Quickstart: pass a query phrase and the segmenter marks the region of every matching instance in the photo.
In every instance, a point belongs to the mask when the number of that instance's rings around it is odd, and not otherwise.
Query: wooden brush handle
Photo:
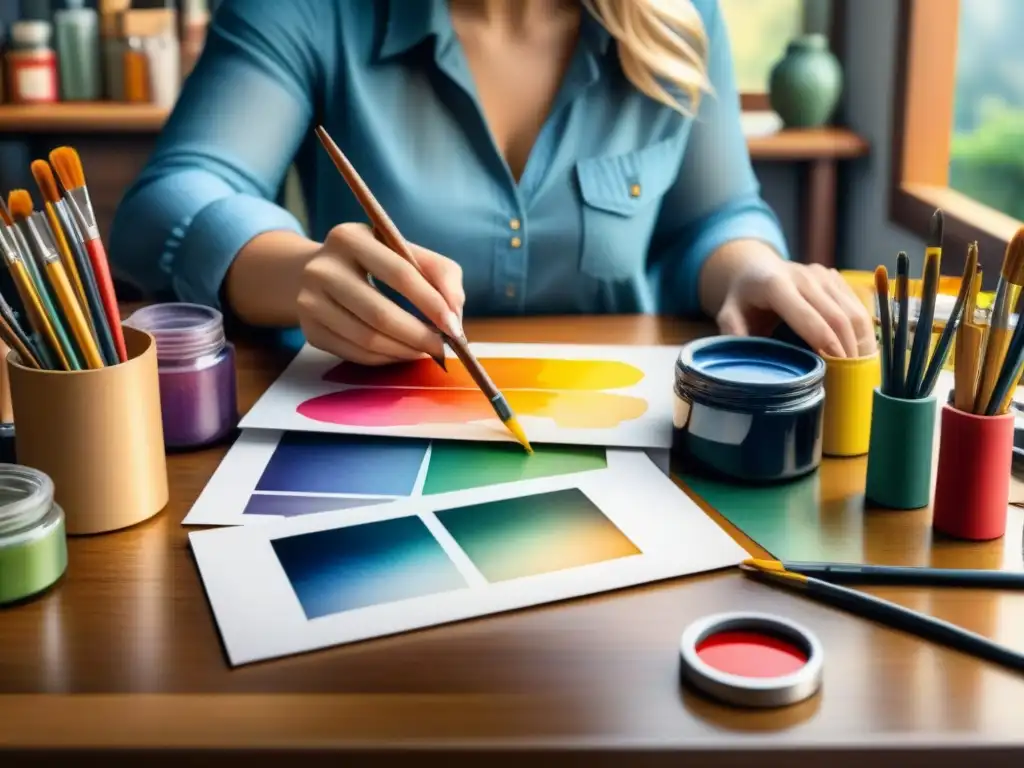
[[[115,348],[120,362],[127,362],[127,353],[113,281],[109,269],[105,248],[99,239],[93,239],[86,243],[87,254],[94,274],[104,311],[113,339]]]
[[[976,391],[984,329],[974,323],[961,325],[957,332],[957,354],[954,364],[954,405],[956,409],[969,414],[974,411]]]
[[[983,413],[991,397],[1011,339],[1011,331],[1007,328],[991,328],[985,350],[985,354],[980,375],[974,407],[974,413]]]

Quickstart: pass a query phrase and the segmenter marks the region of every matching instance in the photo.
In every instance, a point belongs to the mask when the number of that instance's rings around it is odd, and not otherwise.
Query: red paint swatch
[[[795,673],[807,663],[807,654],[798,646],[770,635],[747,631],[729,631],[715,634],[701,642],[696,648],[698,656],[704,663],[720,672],[747,678],[776,678]]]

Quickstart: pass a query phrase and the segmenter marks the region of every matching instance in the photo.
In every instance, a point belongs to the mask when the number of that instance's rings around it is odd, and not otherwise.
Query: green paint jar
[[[876,388],[873,398],[865,496],[869,503],[892,509],[917,509],[927,506],[931,500],[936,414],[936,398],[908,399],[889,397]]]
[[[824,126],[832,116],[838,104],[843,88],[843,73],[837,58],[829,49],[827,36],[820,34],[807,34],[790,41],[785,55],[772,69],[769,80],[769,98],[772,109],[778,113],[787,128],[812,128]]]
[[[0,605],[18,602],[43,592],[58,581],[67,568],[67,552],[64,513],[54,499],[54,485],[49,476],[35,469],[15,464],[0,464]]]

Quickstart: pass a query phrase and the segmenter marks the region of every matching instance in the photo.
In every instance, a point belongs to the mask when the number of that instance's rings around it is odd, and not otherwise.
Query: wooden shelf
[[[49,105],[0,105],[0,134],[21,133],[157,133],[162,127],[169,113],[168,109],[151,105],[108,102],[84,102]]]
[[[155,133],[162,128],[169,111],[164,108],[147,105],[101,102],[97,103],[65,103],[53,105],[0,105],[0,134],[21,133]],[[803,161],[829,159],[849,159],[866,155],[869,148],[866,141],[849,130],[840,127],[803,130],[783,130],[772,134],[749,137],[748,144],[752,158],[758,161]]]
[[[869,144],[862,138],[848,129],[829,127],[817,129],[796,129],[782,130],[774,134],[752,137],[747,140],[752,159],[760,161],[796,161],[853,159],[867,155],[869,151]]]

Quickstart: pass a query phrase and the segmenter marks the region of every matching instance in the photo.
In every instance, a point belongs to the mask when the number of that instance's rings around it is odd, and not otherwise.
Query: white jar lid
[[[52,25],[46,20],[21,20],[12,24],[10,31],[11,38],[14,43],[21,46],[48,45],[52,35]]]

